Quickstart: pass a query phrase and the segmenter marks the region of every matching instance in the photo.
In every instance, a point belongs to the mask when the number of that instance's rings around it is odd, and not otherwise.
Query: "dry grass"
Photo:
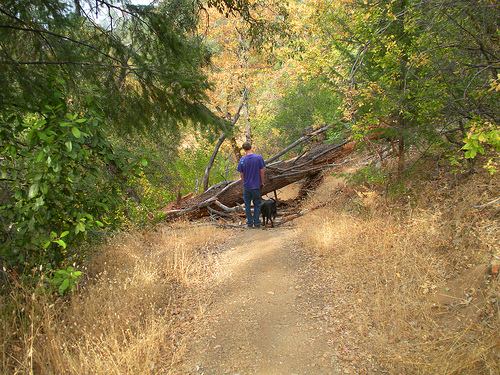
[[[492,256],[500,251],[500,211],[497,205],[478,210],[472,206],[491,201],[500,195],[500,176],[491,177],[483,172],[471,175],[460,175],[447,170],[446,162],[441,166],[434,160],[427,161],[400,186],[395,194],[381,187],[330,184],[322,187],[322,196],[314,196],[305,204],[306,208],[315,206],[318,201],[330,201],[329,205],[303,218],[298,226],[304,246],[322,257],[326,268],[326,276],[337,299],[341,296],[350,303],[353,314],[352,328],[372,345],[374,359],[388,367],[390,373],[439,374],[500,374],[500,322],[499,311],[500,291],[498,278],[484,272],[492,260]],[[463,294],[463,298],[448,300],[440,291],[452,292],[452,288]],[[480,273],[471,285],[467,283],[470,279],[461,276]]]
[[[429,159],[403,183],[392,185],[391,189],[375,185],[346,185],[341,180],[330,177],[305,204],[305,208],[324,207],[313,211],[295,223],[303,246],[321,257],[330,298],[349,308],[349,314],[339,317],[339,325],[360,337],[364,345],[373,348],[369,355],[392,374],[500,374],[499,308],[500,290],[498,278],[483,272],[499,249],[500,210],[495,204],[478,210],[473,207],[500,197],[500,176],[490,177],[485,174],[462,175],[450,172],[445,165]],[[2,359],[0,373],[11,374],[148,374],[168,373],[168,369],[183,356],[186,345],[183,339],[190,322],[199,318],[209,297],[203,290],[213,263],[227,233],[210,226],[197,226],[181,223],[149,234],[121,234],[110,240],[92,260],[85,271],[86,277],[79,290],[68,298],[55,300],[23,289],[19,284],[12,286],[9,295],[1,296],[2,309],[0,330]],[[457,292],[455,299],[444,296],[443,292]],[[474,276],[474,284],[467,283]]]
[[[210,261],[211,254],[222,242],[224,234],[212,227],[200,227],[181,225],[144,236],[139,234],[122,234],[109,241],[94,258],[86,271],[87,279],[80,287],[79,291],[67,299],[54,301],[40,294],[31,295],[20,287],[13,288],[11,294],[2,298],[2,360],[1,373],[22,374],[151,374],[164,373],[182,352],[182,321],[196,318],[187,314],[197,308],[187,296],[201,282],[200,278]],[[204,301],[198,301],[201,309]]]

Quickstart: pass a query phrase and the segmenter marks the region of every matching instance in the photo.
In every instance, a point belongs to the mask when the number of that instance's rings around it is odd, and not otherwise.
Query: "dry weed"
[[[212,227],[184,227],[180,224],[175,227],[166,227],[146,236],[138,234],[122,234],[109,241],[91,261],[86,272],[87,278],[78,291],[67,298],[57,300],[39,295],[29,295],[27,291],[14,288],[10,296],[4,296],[3,302],[12,306],[2,313],[3,354],[2,373],[29,374],[155,374],[166,371],[182,353],[182,334],[180,321],[191,319],[192,306],[187,306],[184,298],[200,280],[201,272],[210,261],[210,253],[222,243],[223,234]],[[13,305],[23,309],[21,313]]]
[[[500,176],[491,177],[481,172],[473,175],[462,176],[449,171],[421,168],[400,185],[396,194],[388,195],[386,190],[369,190],[365,186],[335,185],[322,189],[330,198],[330,204],[303,218],[298,226],[304,246],[323,257],[336,299],[342,292],[342,297],[349,301],[357,321],[357,331],[373,344],[373,355],[382,363],[390,365],[394,373],[439,374],[500,374],[500,339],[498,333],[500,326],[498,277],[485,273],[494,253],[498,255],[500,239],[499,233],[500,213],[498,207],[488,207],[478,210],[473,206],[496,199],[500,192]],[[451,292],[456,287],[461,297],[450,302],[439,291]],[[474,285],[463,282],[458,283],[456,278],[475,274]],[[317,197],[306,203],[309,207],[314,206],[313,200],[326,199]],[[433,160],[432,166],[440,166]]]

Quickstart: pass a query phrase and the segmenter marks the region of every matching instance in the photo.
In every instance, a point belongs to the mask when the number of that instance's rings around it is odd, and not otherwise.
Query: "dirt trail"
[[[172,373],[177,374],[261,374],[271,375],[361,373],[366,372],[355,372],[353,366],[345,361],[346,348],[333,338],[338,327],[328,320],[333,306],[325,303],[327,299],[312,291],[320,286],[315,283],[315,272],[310,259],[296,245],[296,233],[290,226],[271,229],[246,229],[238,233],[229,245],[229,249],[221,255],[217,286],[207,309],[201,318],[192,323],[191,330],[195,335],[187,338],[187,356]]]

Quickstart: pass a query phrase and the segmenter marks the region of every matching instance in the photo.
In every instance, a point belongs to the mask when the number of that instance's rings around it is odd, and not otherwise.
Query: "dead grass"
[[[330,177],[303,205],[312,211],[295,223],[304,247],[321,257],[330,299],[348,306],[350,313],[339,318],[339,327],[357,333],[363,346],[371,347],[370,356],[392,374],[500,374],[499,308],[500,290],[498,278],[486,273],[494,254],[499,252],[499,229],[500,213],[498,205],[475,208],[500,196],[500,176],[491,177],[482,172],[466,175],[450,172],[446,162],[427,159],[401,183],[392,183],[389,188],[378,183],[347,184],[341,179]],[[1,296],[2,309],[0,330],[2,359],[0,373],[12,374],[163,374],[184,355],[186,344],[183,340],[191,322],[201,316],[209,297],[203,290],[214,264],[215,257],[228,234],[213,227],[179,223],[146,235],[125,233],[110,240],[92,260],[85,271],[86,277],[79,290],[68,298],[58,300],[23,289],[20,284],[13,285],[9,295]]]
[[[122,234],[109,241],[101,250],[100,255],[94,257],[86,270],[87,280],[82,283],[78,292],[65,299],[54,300],[42,294],[30,294],[19,286],[13,289],[10,295],[2,297],[2,360],[1,373],[22,374],[151,374],[164,373],[183,351],[182,332],[182,321],[197,318],[186,314],[196,310],[188,296],[197,285],[211,260],[211,254],[223,243],[224,233],[212,227],[194,227],[182,223],[174,227],[166,227],[146,236],[139,234]],[[202,307],[204,301],[194,301]]]
[[[500,374],[500,351],[499,278],[486,273],[493,256],[499,252],[500,236],[499,232],[500,212],[498,206],[489,206],[480,210],[472,207],[491,201],[500,195],[500,176],[491,177],[481,171],[470,176],[451,172],[445,160],[442,164],[435,160],[427,159],[401,183],[389,189],[369,185],[332,184],[322,187],[323,196],[314,196],[305,204],[305,208],[314,207],[318,201],[330,201],[329,205],[303,218],[298,226],[304,246],[323,257],[326,275],[337,300],[340,295],[349,302],[353,313],[352,329],[361,334],[372,346],[374,358],[391,369],[390,373],[435,374]],[[472,288],[467,282],[452,284],[459,276],[483,269]],[[439,291],[450,292],[452,286],[462,297],[449,302]]]

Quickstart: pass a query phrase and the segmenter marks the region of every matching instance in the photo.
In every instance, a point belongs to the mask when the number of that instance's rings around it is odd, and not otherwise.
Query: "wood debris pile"
[[[333,127],[336,123],[324,127],[304,136],[271,158],[265,161],[264,178],[265,183],[261,195],[272,193],[288,185],[304,180],[311,185],[322,178],[322,170],[340,165],[355,148],[355,141],[345,141],[339,144],[319,144],[298,157],[285,161],[278,160],[281,156],[301,143],[307,141]],[[243,189],[240,179],[234,181],[224,182],[213,186],[198,196],[180,199],[169,204],[161,210],[166,213],[168,218],[184,217],[195,218],[212,215],[239,220],[244,216],[244,209],[241,205],[243,201]],[[280,202],[278,207],[284,207],[284,202]],[[290,216],[297,216],[301,213],[295,213]]]

